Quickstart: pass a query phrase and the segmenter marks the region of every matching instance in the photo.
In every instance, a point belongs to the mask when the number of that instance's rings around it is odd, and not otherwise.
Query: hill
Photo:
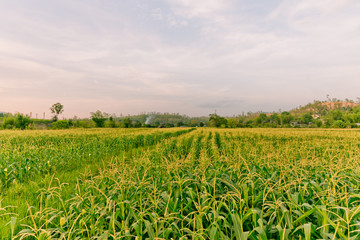
[[[312,103],[308,103],[308,104],[304,106],[300,106],[297,108],[290,111],[290,113],[294,114],[295,115],[300,115],[308,112],[312,114],[324,115],[328,114],[331,110],[335,110],[346,111],[351,109],[355,107],[360,107],[360,103],[356,103],[350,100],[351,101],[340,101],[340,100],[335,102],[325,101],[320,101],[316,100]]]

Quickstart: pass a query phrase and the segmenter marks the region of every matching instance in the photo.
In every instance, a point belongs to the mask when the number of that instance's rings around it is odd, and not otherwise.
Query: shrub
[[[4,119],[3,128],[6,129],[14,129],[15,127],[15,120],[14,118],[10,116],[11,117],[8,117]]]
[[[116,127],[116,123],[113,118],[114,117],[110,117],[109,120],[108,119],[105,123],[105,127],[108,128],[115,128]]]
[[[57,121],[52,124],[52,128],[55,129],[68,129],[70,128],[70,124],[69,121],[65,120],[59,120]]]
[[[23,130],[28,127],[31,122],[32,122],[29,117],[25,116],[24,116],[21,114],[17,114],[15,118],[15,121],[14,121],[16,128],[22,129]]]
[[[336,128],[346,128],[347,126],[347,124],[341,120],[336,120],[338,121],[334,121],[331,127]]]

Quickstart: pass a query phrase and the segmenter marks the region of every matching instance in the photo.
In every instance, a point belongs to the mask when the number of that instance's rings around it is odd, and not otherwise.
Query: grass
[[[2,239],[235,239],[359,239],[360,195],[360,169],[359,165],[360,141],[359,131],[349,130],[239,129],[199,129],[195,131],[173,130],[105,130],[23,132],[17,131],[0,133],[0,141],[2,145],[0,164],[6,163],[3,168],[25,162],[23,156],[39,158],[30,166],[40,166],[48,170],[38,170],[32,175],[15,175],[15,181],[2,185],[0,230]],[[47,166],[48,159],[53,159]]]

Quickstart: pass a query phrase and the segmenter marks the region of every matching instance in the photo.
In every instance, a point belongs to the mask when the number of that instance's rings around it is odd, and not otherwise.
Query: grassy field
[[[238,239],[360,239],[360,132],[355,130],[283,129],[177,129],[138,129],[134,130],[106,129],[44,131],[0,131],[0,239]]]

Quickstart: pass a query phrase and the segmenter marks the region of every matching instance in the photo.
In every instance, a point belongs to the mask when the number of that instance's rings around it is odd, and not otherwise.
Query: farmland
[[[0,239],[201,239],[360,239],[360,214],[360,132],[355,130],[285,129],[251,129],[174,128],[170,129],[85,129],[46,131],[0,131]]]

